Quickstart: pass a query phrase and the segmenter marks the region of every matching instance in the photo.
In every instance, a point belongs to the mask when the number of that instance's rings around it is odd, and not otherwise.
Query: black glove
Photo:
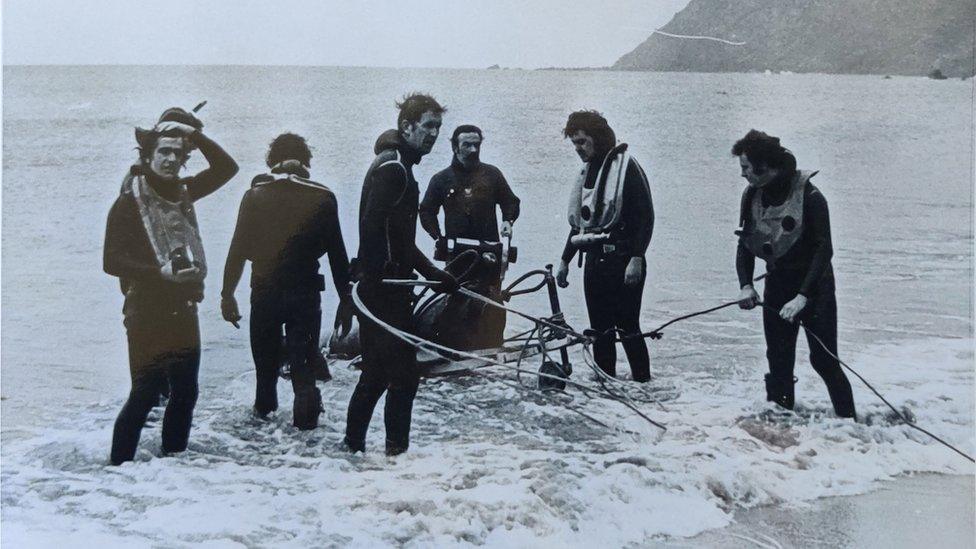
[[[458,290],[459,286],[458,280],[452,275],[446,271],[439,269],[435,269],[429,273],[427,279],[433,281],[438,283],[430,287],[437,293],[452,293]]]

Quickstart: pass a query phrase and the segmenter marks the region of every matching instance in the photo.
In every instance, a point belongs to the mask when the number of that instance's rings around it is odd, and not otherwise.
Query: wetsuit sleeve
[[[250,191],[247,191],[241,201],[237,222],[224,268],[221,297],[232,297],[242,276],[246,260],[251,258],[248,249],[252,243],[251,236],[247,232],[252,223],[251,218]]]
[[[571,228],[566,240],[561,257],[562,261],[568,264],[573,258],[576,255],[577,251],[576,247],[572,245],[571,240],[576,231]]]
[[[424,196],[420,204],[418,216],[422,227],[432,238],[436,240],[442,235],[437,216],[439,211],[443,204],[445,189],[444,180],[438,175],[432,177]]]
[[[755,257],[744,243],[744,239],[740,236],[738,242],[735,263],[740,289],[753,284],[753,277],[755,265]],[[739,227],[743,230],[749,230],[748,223],[748,209],[751,198],[750,194],[747,189],[743,194],[740,205]]]
[[[151,245],[146,236],[133,199],[128,195],[120,195],[111,208],[108,217],[103,252],[103,269],[106,273],[123,279],[136,280],[157,278],[161,279],[160,267],[151,250]]]
[[[516,221],[520,214],[520,199],[515,195],[504,176],[500,170],[494,169],[496,180],[496,200],[500,207],[502,215],[502,220],[512,222]]]
[[[378,273],[383,271],[384,265],[388,258],[387,250],[393,252],[394,242],[388,242],[386,230],[388,221],[394,213],[394,209],[405,189],[405,175],[402,168],[394,163],[376,169],[370,176],[369,191],[363,198],[360,207],[360,260],[363,272]],[[402,255],[395,255],[392,257],[402,257]]]
[[[339,220],[337,201],[333,198],[327,202],[324,226],[325,230],[325,237],[324,248],[327,253],[333,280],[338,294],[344,296],[349,294],[350,273],[348,256],[346,250]]]
[[[808,186],[804,202],[804,223],[805,238],[812,247],[810,266],[803,280],[798,293],[808,297],[828,268],[833,254],[831,236],[828,206],[825,197],[816,189]]]
[[[655,218],[652,198],[648,182],[645,173],[638,163],[632,159],[628,166],[624,184],[624,216],[625,226],[629,228],[627,237],[630,242],[632,257],[644,257],[652,237]]]
[[[209,164],[207,168],[186,181],[187,189],[192,200],[197,200],[206,196],[217,190],[230,180],[238,172],[238,166],[231,156],[215,142],[201,132],[195,132],[190,139],[199,149]]]

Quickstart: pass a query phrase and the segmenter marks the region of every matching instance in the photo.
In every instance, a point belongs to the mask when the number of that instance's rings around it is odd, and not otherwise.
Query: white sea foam
[[[352,456],[340,448],[344,410],[357,373],[335,364],[335,381],[322,386],[327,409],[319,429],[306,434],[291,428],[289,386],[281,383],[282,409],[266,422],[248,415],[252,376],[242,374],[217,394],[208,394],[197,410],[189,451],[177,457],[159,458],[159,413],[154,410],[135,462],[119,467],[106,466],[106,451],[118,402],[92,405],[57,428],[39,430],[5,444],[3,478],[3,541],[11,546],[42,546],[80,534],[103,545],[208,543],[208,547],[471,544],[498,546],[556,544],[618,546],[662,536],[688,536],[727,524],[733,509],[771,503],[802,504],[817,497],[867,492],[878,480],[913,471],[971,474],[973,468],[958,455],[894,420],[887,409],[855,381],[860,420],[857,424],[833,417],[820,379],[801,372],[798,414],[780,413],[761,401],[758,383],[731,383],[702,374],[674,375],[653,382],[670,400],[641,408],[669,427],[663,435],[613,402],[580,396],[557,398],[608,424],[631,431],[609,431],[552,401],[501,383],[502,373],[426,381],[419,392],[411,451],[394,459],[381,455],[382,423],[379,413],[369,432],[370,452]],[[897,405],[907,406],[923,426],[973,452],[973,341],[954,339],[872,347],[852,357],[851,363]]]

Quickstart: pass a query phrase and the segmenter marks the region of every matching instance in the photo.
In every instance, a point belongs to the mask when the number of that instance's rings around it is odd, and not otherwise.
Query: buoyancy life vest
[[[803,227],[803,213],[805,189],[808,182],[818,172],[802,171],[797,170],[790,183],[789,194],[782,204],[775,206],[762,206],[762,188],[753,192],[749,208],[752,226],[748,232],[740,234],[744,244],[755,256],[770,262],[782,257],[802,237]]]
[[[180,184],[178,202],[172,202],[161,197],[148,183],[144,175],[130,173],[123,183],[123,192],[131,192],[137,206],[143,226],[159,265],[163,266],[172,259],[173,253],[179,249],[183,250],[187,257],[201,272],[201,278],[206,275],[207,268],[206,260],[194,207],[185,184]]]
[[[625,143],[617,146],[608,152],[601,164],[593,185],[590,189],[585,186],[592,165],[588,162],[582,168],[571,193],[568,216],[571,227],[581,233],[608,233],[620,223],[623,206],[624,185],[627,171],[631,158]]]

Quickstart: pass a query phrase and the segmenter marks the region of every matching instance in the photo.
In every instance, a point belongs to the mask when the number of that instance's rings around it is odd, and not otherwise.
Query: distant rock
[[[487,66],[487,70],[496,70],[501,69],[500,65],[496,64],[495,64],[488,67]]]
[[[974,75],[974,28],[976,24],[976,0],[693,0],[660,31],[675,35],[718,38],[726,42],[696,38],[680,38],[654,33],[634,50],[622,56],[611,68],[619,70],[687,71],[700,72],[809,72],[855,74],[888,74],[925,76],[937,69],[947,77],[965,77]]]

